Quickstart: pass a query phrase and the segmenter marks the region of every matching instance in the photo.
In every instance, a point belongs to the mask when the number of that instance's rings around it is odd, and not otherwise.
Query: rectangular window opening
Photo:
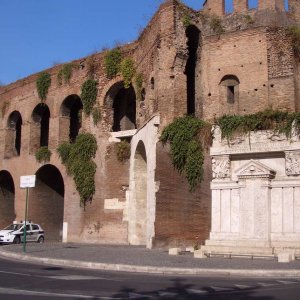
[[[258,0],[248,0],[248,8],[251,9],[257,9],[258,7]]]
[[[227,89],[227,102],[231,104],[235,103],[234,102],[235,92],[235,90],[234,86],[228,86]]]
[[[226,14],[230,14],[233,13],[234,8],[233,7],[233,0],[225,0],[225,12]]]

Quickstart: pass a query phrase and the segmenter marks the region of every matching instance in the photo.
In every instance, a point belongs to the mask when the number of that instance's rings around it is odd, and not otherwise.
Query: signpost
[[[25,212],[25,218],[24,231],[23,248],[23,252],[26,252],[26,232],[28,207],[28,198],[29,188],[31,188],[35,187],[36,175],[30,175],[28,176],[21,176],[20,179],[20,188],[26,188],[26,193]]]

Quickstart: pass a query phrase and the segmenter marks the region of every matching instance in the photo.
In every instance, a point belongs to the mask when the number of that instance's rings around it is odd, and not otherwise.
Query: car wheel
[[[44,237],[42,236],[40,236],[37,241],[39,243],[43,243],[44,241]]]
[[[21,240],[19,236],[16,236],[13,241],[14,244],[20,244]]]

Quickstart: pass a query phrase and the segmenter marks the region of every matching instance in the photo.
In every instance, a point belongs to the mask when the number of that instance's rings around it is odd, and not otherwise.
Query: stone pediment
[[[251,160],[236,170],[236,174],[239,179],[258,178],[267,178],[271,179],[275,177],[276,172],[265,165],[259,162],[254,160]]]

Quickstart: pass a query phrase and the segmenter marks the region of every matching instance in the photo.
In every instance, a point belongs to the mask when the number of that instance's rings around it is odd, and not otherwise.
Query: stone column
[[[212,14],[219,16],[223,16],[225,13],[225,0],[206,0],[206,1],[204,4],[204,10],[207,11]]]
[[[285,11],[285,4],[284,0],[259,0],[258,8],[262,10],[263,9],[270,9],[278,11]]]
[[[248,11],[248,0],[234,0],[233,3],[234,11],[235,13],[239,13]]]

